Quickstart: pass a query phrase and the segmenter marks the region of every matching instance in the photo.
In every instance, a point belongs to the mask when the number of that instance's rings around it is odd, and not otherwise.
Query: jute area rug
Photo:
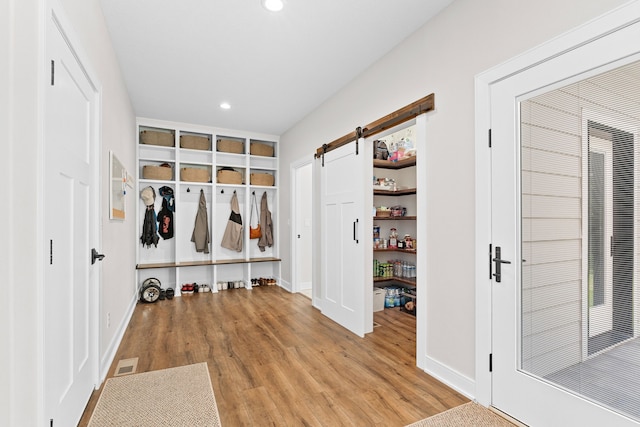
[[[486,427],[515,427],[513,424],[486,408],[473,402],[469,402],[423,420],[414,423],[406,427],[458,427],[463,426]]]
[[[107,379],[89,423],[90,427],[140,426],[205,427],[220,427],[219,416],[206,362],[191,365]]]

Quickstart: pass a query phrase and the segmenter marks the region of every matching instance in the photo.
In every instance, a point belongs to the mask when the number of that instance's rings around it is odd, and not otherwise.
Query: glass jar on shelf
[[[390,232],[388,248],[397,248],[398,246],[397,241],[398,243],[397,237],[398,239],[398,234],[396,228],[391,228]]]

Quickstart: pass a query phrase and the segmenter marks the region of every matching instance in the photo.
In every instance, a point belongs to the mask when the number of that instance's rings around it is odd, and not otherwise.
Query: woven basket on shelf
[[[242,174],[234,170],[226,170],[222,169],[217,171],[217,183],[224,184],[242,184]]]
[[[217,139],[217,151],[238,154],[242,154],[244,151],[244,144],[240,141],[233,140],[227,139]]]
[[[160,166],[147,165],[143,167],[143,179],[162,180],[172,180],[172,167]]]
[[[253,155],[262,156],[273,157],[274,153],[274,150],[272,146],[266,144],[258,143],[251,143],[250,146],[250,154]]]
[[[164,146],[171,147],[169,146],[174,146],[174,134],[169,132],[154,131],[148,130],[144,130],[140,132],[140,141],[142,144]]]
[[[250,185],[270,186],[274,186],[274,175],[267,173],[250,173]]]
[[[204,136],[190,135],[180,135],[180,147],[186,149],[205,150],[209,150],[210,147],[209,138]]]
[[[187,168],[181,168],[181,181],[198,182],[210,182],[209,172],[207,169],[197,168],[191,168],[185,167]]]

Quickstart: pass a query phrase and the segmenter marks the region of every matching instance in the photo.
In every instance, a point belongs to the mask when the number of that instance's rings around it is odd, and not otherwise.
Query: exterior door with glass
[[[640,38],[640,24],[632,24],[490,85],[492,143],[491,147],[492,331],[492,405],[529,425],[638,425],[640,417],[640,343],[637,330],[637,267],[638,177],[640,83],[634,76],[640,75],[639,49],[624,42]],[[586,120],[593,110],[620,118],[607,122]],[[594,337],[601,341],[595,351]]]

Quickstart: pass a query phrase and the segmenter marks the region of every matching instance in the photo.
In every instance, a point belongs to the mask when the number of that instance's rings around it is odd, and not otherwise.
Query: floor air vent
[[[131,374],[135,373],[137,366],[138,362],[138,358],[132,358],[130,359],[124,359],[119,361],[115,371],[114,376],[119,376]]]

